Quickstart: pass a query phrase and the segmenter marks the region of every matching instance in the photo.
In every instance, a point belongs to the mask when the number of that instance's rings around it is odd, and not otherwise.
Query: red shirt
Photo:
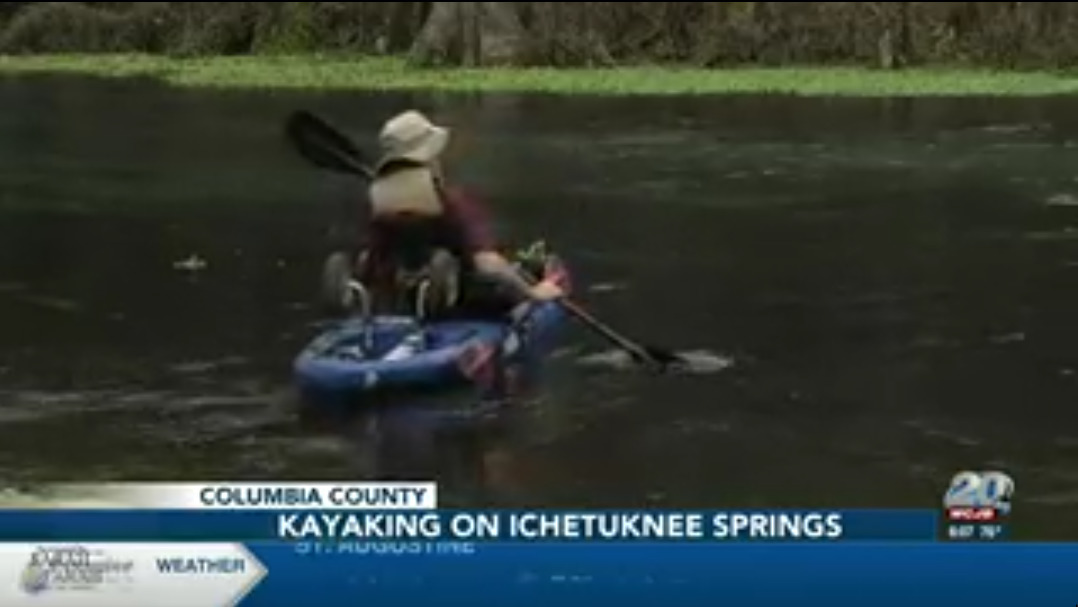
[[[471,254],[496,250],[497,246],[489,216],[486,207],[475,197],[470,193],[460,188],[451,188],[446,190],[443,202],[446,208],[446,216],[459,232],[464,245]]]

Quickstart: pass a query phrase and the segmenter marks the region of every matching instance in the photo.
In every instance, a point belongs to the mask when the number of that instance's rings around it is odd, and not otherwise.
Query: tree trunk
[[[410,59],[416,63],[427,65],[450,61],[453,54],[452,43],[456,33],[454,26],[458,21],[457,12],[457,2],[435,2],[410,51]]]
[[[883,7],[881,32],[878,38],[878,64],[880,68],[888,70],[899,69],[907,64],[911,45],[909,3],[904,1],[895,3],[886,3]]]
[[[395,2],[389,7],[387,46],[388,52],[395,53],[407,50],[411,43],[412,33],[416,27],[416,23],[421,22],[422,16],[417,17],[418,12],[422,10],[422,3],[416,2]]]
[[[467,67],[478,67],[482,62],[482,43],[481,20],[482,2],[458,2],[459,20],[461,26],[463,63]]]
[[[444,64],[473,66],[503,64],[518,64],[524,59],[526,37],[514,4],[510,2],[435,2],[425,24],[412,46],[410,58],[413,62],[423,65]]]
[[[518,64],[525,60],[527,52],[527,37],[514,2],[483,2],[480,16],[482,59],[483,64]]]
[[[914,54],[914,46],[912,26],[911,2],[900,2],[898,5],[898,29],[899,33],[898,44],[899,56],[902,68],[916,61]]]

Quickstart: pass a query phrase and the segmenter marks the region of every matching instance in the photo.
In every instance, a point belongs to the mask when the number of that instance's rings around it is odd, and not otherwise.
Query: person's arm
[[[522,277],[519,272],[506,258],[496,251],[490,250],[476,253],[473,258],[476,269],[480,274],[493,280],[524,297],[533,297],[533,285]]]
[[[473,260],[476,268],[479,273],[494,280],[526,298],[543,301],[558,299],[564,295],[563,290],[554,282],[550,280],[543,280],[534,284],[524,278],[514,266],[499,253],[492,251],[484,251],[474,255]]]
[[[542,281],[532,285],[532,281],[540,278],[529,279],[522,276],[516,267],[498,251],[488,217],[483,206],[476,201],[457,190],[449,193],[450,210],[461,226],[469,249],[473,251],[472,260],[477,272],[525,298],[543,300],[554,299],[562,295],[561,290],[554,284],[548,281]]]

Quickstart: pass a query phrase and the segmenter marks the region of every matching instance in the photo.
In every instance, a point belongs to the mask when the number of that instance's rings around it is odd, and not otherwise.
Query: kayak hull
[[[567,317],[563,307],[555,302],[526,303],[510,318],[494,320],[452,320],[420,322],[413,318],[396,316],[354,317],[344,319],[315,337],[296,357],[293,367],[294,381],[303,405],[320,409],[347,410],[373,402],[378,395],[438,391],[484,383],[497,368],[530,366],[538,362],[554,347],[557,336]],[[422,334],[424,343],[420,350],[398,360],[391,360],[385,355],[408,337]],[[546,274],[568,288],[568,275],[563,266],[549,266]]]

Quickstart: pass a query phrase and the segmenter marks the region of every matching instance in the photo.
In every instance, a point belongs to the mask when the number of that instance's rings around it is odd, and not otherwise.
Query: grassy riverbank
[[[263,56],[180,59],[143,55],[49,55],[41,56],[0,56],[0,77],[22,74],[51,73],[79,74],[113,78],[152,77],[177,86],[233,88],[294,88],[335,90],[433,90],[451,92],[537,92],[562,94],[667,95],[758,93],[852,96],[1040,96],[1078,93],[1078,76],[1046,72],[1007,72],[961,69],[916,69],[901,71],[886,71],[857,68],[793,68],[683,69],[663,67],[629,67],[609,69],[423,69],[411,67],[396,59],[313,56],[288,57]]]

